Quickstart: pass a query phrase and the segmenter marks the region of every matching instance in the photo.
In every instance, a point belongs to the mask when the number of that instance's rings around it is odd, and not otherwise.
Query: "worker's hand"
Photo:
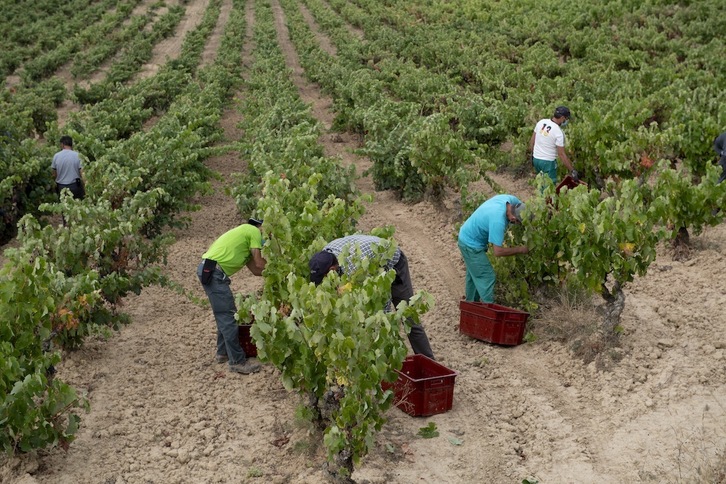
[[[528,164],[533,165],[533,153],[529,152],[527,155]]]
[[[526,246],[521,246],[520,249],[520,253],[523,254],[527,254],[529,252],[529,248]]]
[[[577,170],[573,169],[570,174],[570,175],[576,183],[577,182],[579,181],[579,172],[578,174]]]

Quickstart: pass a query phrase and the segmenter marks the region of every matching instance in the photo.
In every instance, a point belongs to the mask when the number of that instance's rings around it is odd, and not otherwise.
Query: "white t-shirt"
[[[542,160],[549,161],[553,161],[557,159],[557,147],[564,147],[565,143],[564,133],[557,124],[550,119],[542,119],[537,124],[534,130],[535,136],[535,140],[533,152],[533,157]]]

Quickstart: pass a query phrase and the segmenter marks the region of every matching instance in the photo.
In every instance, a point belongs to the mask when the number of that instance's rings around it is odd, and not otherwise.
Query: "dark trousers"
[[[64,184],[56,183],[56,192],[60,195],[61,191],[65,188],[69,189],[72,193],[75,199],[83,199],[85,196],[85,190],[82,183],[79,178],[79,181],[69,184]]]
[[[396,273],[396,277],[391,287],[391,292],[392,302],[395,308],[401,301],[409,301],[413,294],[413,289],[407,259],[402,251],[400,258],[393,268]],[[422,325],[412,323],[408,339],[415,354],[422,354],[430,358],[434,359],[429,340]]]
[[[719,179],[718,183],[720,183],[726,180],[726,155],[722,155],[720,159],[719,164],[720,165],[722,169],[722,173]]]

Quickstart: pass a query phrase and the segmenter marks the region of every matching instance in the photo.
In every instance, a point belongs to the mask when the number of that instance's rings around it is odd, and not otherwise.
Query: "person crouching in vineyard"
[[[571,114],[569,109],[564,106],[560,106],[555,109],[552,119],[541,119],[536,125],[529,143],[528,151],[536,174],[541,173],[547,174],[555,185],[558,183],[557,170],[557,159],[559,158],[569,171],[574,180],[579,181],[579,175],[565,152],[565,136],[561,128],[567,125]]]
[[[85,196],[85,192],[82,179],[82,164],[78,152],[73,150],[73,139],[69,136],[65,135],[60,138],[61,151],[57,152],[54,156],[51,165],[52,173],[56,183],[56,191],[60,195],[62,189],[66,188],[71,191],[75,199],[83,199]]]
[[[358,234],[336,239],[327,244],[323,250],[313,255],[309,262],[310,274],[310,281],[317,285],[321,284],[325,276],[331,271],[335,271],[342,275],[343,273],[352,274],[357,268],[350,256],[341,264],[338,259],[341,253],[347,248],[352,249],[356,246],[360,247],[361,255],[368,258],[374,255],[373,247],[388,242],[376,236]],[[403,301],[409,301],[414,294],[406,255],[397,247],[394,256],[386,263],[385,270],[395,270],[396,276],[391,286],[391,302],[395,308]],[[411,330],[407,337],[415,354],[422,354],[434,360],[429,340],[422,325],[418,324],[411,324]]]
[[[248,222],[226,232],[219,237],[203,255],[203,259],[197,269],[197,274],[211,305],[217,326],[217,344],[216,361],[220,363],[229,362],[229,371],[245,374],[255,373],[261,369],[260,363],[248,360],[239,342],[238,325],[235,316],[237,310],[230,286],[230,277],[246,266],[256,276],[261,276],[266,264],[261,254],[262,242],[261,228],[263,221],[251,218]]]
[[[496,256],[508,256],[528,253],[527,246],[503,247],[505,233],[509,223],[521,223],[521,214],[525,206],[516,196],[505,194],[501,194],[491,198],[478,207],[459,229],[458,245],[466,266],[466,275],[465,296],[467,301],[492,303],[494,297],[495,273],[487,255],[488,246],[491,242],[493,248],[492,252]]]

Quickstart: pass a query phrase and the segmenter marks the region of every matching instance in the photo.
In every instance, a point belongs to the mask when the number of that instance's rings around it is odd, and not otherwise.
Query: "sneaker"
[[[219,365],[228,361],[228,357],[226,354],[222,355],[222,354],[217,354],[216,357],[216,361]]]
[[[262,364],[248,360],[243,363],[233,364],[229,364],[229,370],[233,372],[244,374],[249,374],[259,372]]]

